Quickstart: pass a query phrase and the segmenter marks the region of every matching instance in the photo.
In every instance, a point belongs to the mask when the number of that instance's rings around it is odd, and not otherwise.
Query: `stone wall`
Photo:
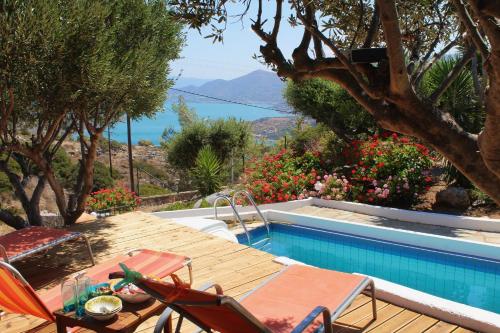
[[[172,203],[178,201],[186,201],[191,200],[199,195],[197,191],[187,191],[183,192],[169,194],[145,197],[141,197],[141,206],[157,206]]]

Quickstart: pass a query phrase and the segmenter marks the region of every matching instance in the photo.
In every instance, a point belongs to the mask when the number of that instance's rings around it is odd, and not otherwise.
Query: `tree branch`
[[[478,0],[477,2],[477,6],[478,10],[486,15],[499,19],[500,19],[500,3],[496,0]]]
[[[376,0],[381,12],[381,20],[387,46],[387,52],[389,60],[390,82],[390,87],[392,92],[398,95],[405,96],[410,90],[410,84],[406,66],[402,43],[401,32],[399,26],[399,22],[395,2],[394,0]]]
[[[458,45],[459,37],[450,42],[438,52],[433,54],[434,55],[430,61],[427,61],[424,56],[424,60],[420,64],[417,69],[412,76],[412,82],[414,86],[418,86],[423,77],[424,74],[438,61],[445,55],[454,47]],[[432,52],[428,52],[428,55],[432,54]],[[426,55],[427,59],[429,57]]]
[[[493,49],[500,49],[500,23],[497,19],[492,17],[486,10],[485,12],[485,4],[491,2],[491,0],[468,0],[473,11],[475,15],[479,20],[482,29],[486,35]],[[500,6],[497,0],[496,3],[491,5],[491,8],[487,6],[486,7],[491,9],[495,11],[500,12]]]
[[[481,35],[476,25],[473,21],[462,0],[453,0],[453,3],[457,11],[457,14],[460,20],[465,27],[468,33],[476,47],[479,51],[485,60],[489,57],[489,50],[488,46]]]
[[[364,42],[362,46],[362,48],[370,48],[374,41],[376,35],[378,31],[380,24],[379,8],[377,4],[375,2],[374,9],[374,10],[368,31]]]
[[[323,34],[313,22],[308,21],[306,17],[301,13],[301,9],[297,2],[298,1],[292,1],[296,10],[297,16],[303,24],[304,26],[312,35],[317,37],[334,52],[341,64],[348,70],[365,92],[367,94],[372,98],[381,98],[381,93],[370,87],[361,74],[349,60],[331,40]]]
[[[454,67],[448,74],[439,87],[433,92],[429,98],[432,105],[436,104],[438,100],[460,74],[464,68],[471,60],[476,50],[475,47],[470,47],[464,54],[462,58]]]

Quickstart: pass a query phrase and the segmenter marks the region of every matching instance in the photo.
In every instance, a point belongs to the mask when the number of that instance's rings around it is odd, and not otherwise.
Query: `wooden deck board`
[[[208,281],[216,282],[221,285],[227,295],[239,298],[281,270],[283,266],[272,261],[274,257],[270,254],[240,245],[156,218],[148,214],[135,212],[109,218],[105,221],[98,221],[76,225],[71,228],[85,233],[91,242],[97,262],[102,261],[134,248],[147,248],[155,250],[168,250],[191,257],[193,261],[194,285],[199,286]],[[377,300],[378,319],[374,321],[372,317],[370,298],[361,294],[342,315],[334,325],[335,332],[457,332],[470,332],[464,329],[383,301]],[[82,243],[75,242],[51,250],[45,255],[34,256],[15,265],[37,290],[58,284],[63,277],[90,266]],[[0,332],[7,333],[23,332],[44,322],[34,317],[9,314],[0,321]],[[157,318],[152,318],[140,326],[136,332],[151,333]],[[194,326],[186,321],[181,332],[190,332],[194,330]],[[179,275],[187,279],[187,273],[184,269]],[[43,331],[50,332],[50,328]]]

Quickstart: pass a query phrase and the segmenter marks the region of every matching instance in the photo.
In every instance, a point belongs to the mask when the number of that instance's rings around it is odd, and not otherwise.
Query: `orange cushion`
[[[153,276],[159,278],[163,278],[173,273],[183,267],[186,257],[166,252],[161,252],[149,250],[141,250],[132,256],[124,255],[120,255],[97,265],[87,270],[85,274],[91,278],[99,282],[104,282],[109,280],[108,275],[113,272],[122,271],[118,264],[123,263],[128,267],[145,275]],[[40,295],[41,298],[49,310],[54,311],[62,308],[61,291],[59,284],[46,292]]]
[[[334,271],[299,265],[293,265],[276,277],[255,291],[240,302],[251,313],[274,332],[289,332],[295,327],[317,306],[326,306],[332,314],[352,293],[363,281],[365,277]],[[313,332],[322,321],[322,316],[319,316],[315,323],[308,328],[307,332]]]

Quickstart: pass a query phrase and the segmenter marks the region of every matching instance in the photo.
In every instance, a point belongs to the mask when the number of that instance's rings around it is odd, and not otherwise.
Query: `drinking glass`
[[[76,306],[76,283],[74,279],[65,279],[61,284],[61,295],[63,312],[65,313],[70,312],[75,310]]]
[[[89,293],[91,285],[91,280],[88,276],[82,275],[84,276],[79,276],[76,280],[76,317],[83,317],[85,313],[85,309],[84,307],[89,298]]]

